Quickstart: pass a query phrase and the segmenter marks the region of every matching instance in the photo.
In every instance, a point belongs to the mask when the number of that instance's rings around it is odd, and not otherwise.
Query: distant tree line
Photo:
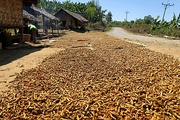
[[[44,9],[48,12],[54,15],[56,13],[62,8],[69,10],[69,11],[77,13],[81,15],[87,19],[88,19],[89,22],[93,24],[93,23],[97,25],[97,24],[104,25],[108,22],[112,22],[112,14],[110,11],[106,16],[106,10],[102,10],[102,8],[99,4],[99,1],[97,0],[90,0],[89,2],[85,3],[75,2],[75,3],[68,0],[64,2],[60,2],[56,0],[40,0],[40,3],[38,5],[39,8],[43,8]]]

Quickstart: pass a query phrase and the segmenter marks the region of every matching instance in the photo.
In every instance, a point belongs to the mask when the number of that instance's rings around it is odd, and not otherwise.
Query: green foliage
[[[89,21],[91,22],[95,21],[92,19],[94,19],[96,12],[96,7],[93,1],[89,2],[88,1],[87,6],[85,12],[87,15],[86,15]]]
[[[61,6],[61,7],[73,12],[76,12],[76,3],[74,3],[69,0],[68,0],[64,2],[63,2]]]
[[[97,0],[92,0],[86,3],[75,2],[71,2],[71,0],[67,0],[63,2],[59,2],[56,0],[40,0],[40,3],[38,5],[39,8],[43,8],[44,9],[48,12],[54,15],[56,13],[62,8],[66,9],[75,13],[77,13],[81,15],[87,19],[89,19],[88,20],[90,24],[89,26],[95,27],[93,29],[97,27],[105,29],[104,28],[106,23],[103,20],[105,19],[106,15],[105,16],[106,10],[102,10],[102,8],[99,4],[99,1]],[[109,16],[108,21],[112,21],[112,13],[109,12],[107,16]]]
[[[154,19],[151,15],[147,15],[149,16],[145,16],[144,19],[144,23],[147,24],[153,24],[151,23],[155,20]]]
[[[109,22],[107,23],[112,22],[112,14],[113,13],[109,12],[108,13],[106,16],[106,21]]]
[[[102,10],[102,7],[97,4],[98,3],[93,0],[91,1],[86,4],[86,9],[85,13],[86,19],[87,17],[89,21],[93,23],[100,22],[104,20],[102,19],[106,16],[105,15],[106,10]]]
[[[156,18],[152,18],[149,14],[149,16],[145,16],[144,19],[138,19],[135,21],[130,21],[132,22],[125,21],[121,22],[115,21],[111,22],[111,24],[114,28],[114,26],[122,27],[126,29],[131,32],[143,34],[150,34],[160,36],[165,36],[165,35],[179,38],[180,36],[180,30],[179,26],[180,22],[180,14],[177,18],[175,14],[174,13],[172,20],[170,22],[164,21],[160,21],[159,18],[161,17],[157,16]]]
[[[44,9],[48,12],[54,15],[61,7],[62,4],[59,2],[55,0],[50,1],[48,0],[40,0],[40,3],[36,6],[42,9]]]

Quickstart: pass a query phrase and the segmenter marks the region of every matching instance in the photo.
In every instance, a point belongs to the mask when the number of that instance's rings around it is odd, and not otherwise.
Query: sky
[[[99,5],[101,6],[103,10],[107,10],[107,12],[111,12],[113,16],[113,20],[118,21],[124,21],[126,18],[126,11],[128,11],[127,18],[128,21],[135,20],[141,18],[143,19],[145,15],[146,16],[150,15],[154,18],[155,18],[159,15],[161,21],[164,11],[165,6],[161,4],[163,3],[165,4],[169,3],[172,5],[174,4],[174,6],[172,6],[168,7],[166,11],[165,18],[163,18],[167,21],[173,20],[172,19],[174,12],[176,16],[178,16],[180,12],[180,1],[178,0],[99,0]],[[86,3],[92,0],[71,0],[71,2],[77,2]],[[67,0],[58,0],[61,2],[65,1]]]

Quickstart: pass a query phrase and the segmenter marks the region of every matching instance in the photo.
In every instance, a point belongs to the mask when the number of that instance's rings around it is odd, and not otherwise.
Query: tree
[[[112,14],[113,13],[109,12],[108,13],[106,16],[106,21],[109,22],[107,23],[112,22]]]
[[[40,0],[39,5],[38,3],[38,7],[42,9],[43,7],[43,9],[47,7],[47,0]]]
[[[135,24],[143,24],[144,23],[144,19],[138,18],[140,19],[136,19]]]
[[[144,20],[145,24],[149,24],[150,25],[154,20],[154,18],[150,15],[146,16],[145,15]]]
[[[69,1],[71,0],[66,0],[68,1],[63,2],[61,7],[70,11],[75,12],[76,10],[75,11],[76,7],[73,2]]]
[[[100,7],[97,1],[93,0],[87,3],[87,11],[86,12],[88,16],[89,19],[90,17],[89,21],[94,23],[97,22],[102,22],[104,17],[105,17],[105,14],[106,10],[102,10],[102,9],[101,5]]]
[[[155,25],[156,26],[160,25],[160,19],[159,21],[160,16],[157,16],[153,21],[151,25]]]
[[[60,10],[62,4],[59,2],[55,0],[51,0],[53,1],[48,1],[47,5],[45,9],[45,10],[54,15],[58,10]]]
[[[106,10],[102,10],[102,8],[99,4],[99,1],[97,0],[92,0],[87,3],[73,2],[70,1],[72,0],[68,0],[66,1],[61,3],[56,0],[50,0],[52,1],[46,0],[40,0],[40,3],[38,5],[39,8],[43,8],[44,9],[48,12],[52,14],[54,14],[59,11],[60,8],[63,8],[75,13],[77,13],[83,16],[89,20],[89,22],[95,23],[98,22],[102,22],[104,17],[105,17],[105,14]]]
[[[175,14],[174,13],[173,18],[170,22],[169,24],[169,28],[178,28],[180,21],[180,13],[178,17],[177,18]]]
[[[61,7],[62,6],[61,3],[55,0],[50,1],[48,0],[40,0],[40,3],[36,6],[42,9],[44,9],[48,12],[52,14],[55,14]]]

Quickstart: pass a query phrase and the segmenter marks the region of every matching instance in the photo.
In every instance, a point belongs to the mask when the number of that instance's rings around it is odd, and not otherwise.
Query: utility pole
[[[169,1],[170,0],[168,0],[167,4],[162,3],[163,6],[164,4],[164,9],[165,7],[162,19],[162,23],[164,20],[164,19],[166,12],[167,8],[171,6],[174,6],[174,4],[170,4]]]
[[[128,14],[131,13],[129,11],[125,11],[126,15],[126,17],[125,21],[127,21]]]

